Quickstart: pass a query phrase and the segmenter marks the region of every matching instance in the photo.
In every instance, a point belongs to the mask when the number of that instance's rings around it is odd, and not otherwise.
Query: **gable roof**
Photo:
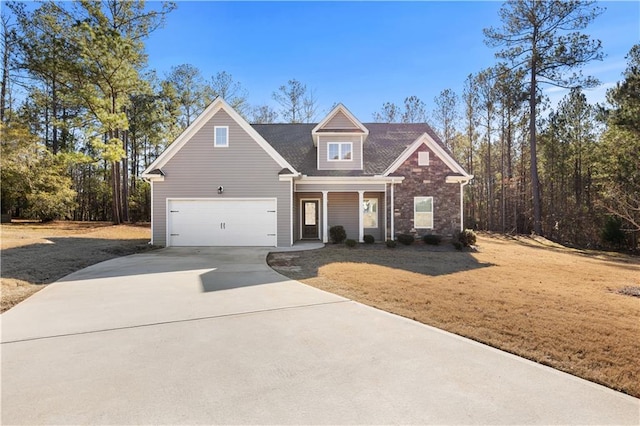
[[[311,130],[314,145],[317,145],[318,138],[317,133],[354,133],[363,134],[366,140],[369,131],[345,106],[340,103],[321,121]],[[346,125],[343,123],[349,123],[352,125]]]
[[[161,169],[181,148],[194,135],[219,111],[223,110],[246,132],[255,140],[258,145],[264,149],[266,153],[272,157],[277,164],[292,171],[292,174],[298,174],[295,168],[243,118],[226,102],[222,98],[218,97],[180,134],[176,140],[165,149],[160,156],[146,168],[142,175],[143,178],[154,179],[158,178],[157,169],[162,173]]]
[[[442,145],[434,131],[425,123],[363,123],[370,133],[367,140],[363,147],[363,170],[317,170],[317,150],[313,143],[312,130],[318,126],[314,124],[253,124],[252,127],[282,155],[296,170],[305,175],[312,176],[373,176],[385,174],[403,154],[411,153],[425,140],[429,140],[431,149],[451,167],[450,162],[453,161],[455,174],[458,170],[468,176]]]
[[[424,133],[409,146],[405,150],[385,171],[382,175],[388,176],[397,170],[420,146],[425,145],[448,166],[453,173],[458,176],[464,178],[473,178],[459,164],[444,147],[439,141],[439,139],[435,139],[427,133]]]

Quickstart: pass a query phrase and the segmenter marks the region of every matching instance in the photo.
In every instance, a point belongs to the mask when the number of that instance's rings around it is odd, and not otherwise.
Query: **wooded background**
[[[15,217],[111,221],[115,223],[150,220],[150,185],[139,177],[142,171],[181,133],[214,98],[220,95],[251,123],[316,122],[320,113],[314,90],[294,78],[274,90],[273,99],[281,108],[277,111],[267,105],[250,105],[248,91],[225,70],[209,76],[190,64],[177,64],[162,77],[148,68],[143,41],[171,17],[174,3],[105,0],[69,2],[45,1],[29,10],[24,3],[6,2],[2,10],[2,83],[0,96],[2,211]],[[496,66],[468,74],[462,94],[444,88],[430,106],[412,93],[400,105],[386,101],[371,117],[378,122],[428,122],[453,155],[475,178],[467,188],[464,225],[469,228],[506,233],[536,233],[562,243],[585,247],[604,247],[638,250],[640,227],[640,45],[630,46],[626,69],[617,85],[608,91],[605,105],[590,105],[582,91],[599,83],[579,72],[582,65],[603,58],[601,43],[587,36],[588,24],[602,12],[593,1],[507,1],[500,10],[502,27],[484,29],[487,54],[496,53]],[[558,105],[551,105],[541,90],[547,84],[572,89]]]

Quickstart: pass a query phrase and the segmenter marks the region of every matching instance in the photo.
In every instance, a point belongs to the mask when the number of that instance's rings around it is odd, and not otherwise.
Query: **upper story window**
[[[328,146],[328,161],[350,161],[352,158],[352,143],[348,142],[329,142],[327,146]]]
[[[228,130],[228,126],[214,126],[214,147],[228,147],[229,145]]]

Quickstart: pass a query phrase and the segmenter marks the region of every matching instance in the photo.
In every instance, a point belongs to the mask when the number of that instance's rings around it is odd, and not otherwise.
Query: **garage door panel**
[[[169,245],[174,246],[276,246],[276,199],[245,199],[217,200],[169,200]]]

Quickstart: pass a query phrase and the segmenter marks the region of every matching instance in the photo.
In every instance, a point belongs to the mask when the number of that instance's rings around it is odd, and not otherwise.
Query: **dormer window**
[[[328,154],[327,161],[350,161],[352,158],[352,142],[331,142],[327,144]]]

